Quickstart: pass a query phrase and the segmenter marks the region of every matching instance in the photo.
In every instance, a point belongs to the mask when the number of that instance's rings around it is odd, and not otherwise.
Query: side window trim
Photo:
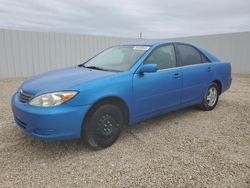
[[[170,69],[179,67],[180,65],[179,61],[177,57],[177,53],[175,45],[175,43],[170,43],[166,44],[163,44],[158,46],[149,53],[147,57],[143,62],[143,65],[154,52],[156,50],[159,48],[167,46],[173,46],[175,56],[176,66],[174,67],[162,69],[157,70],[160,71],[162,71]]]
[[[175,52],[176,62],[176,67],[181,67],[182,65],[181,59],[179,53],[179,51],[176,45],[176,43],[173,43],[174,48]]]

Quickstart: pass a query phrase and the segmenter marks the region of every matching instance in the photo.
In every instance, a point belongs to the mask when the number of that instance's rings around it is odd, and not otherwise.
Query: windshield
[[[126,71],[130,69],[137,61],[150,47],[148,46],[117,46],[108,49],[102,52],[85,63],[83,66],[89,68],[101,70],[114,71]]]

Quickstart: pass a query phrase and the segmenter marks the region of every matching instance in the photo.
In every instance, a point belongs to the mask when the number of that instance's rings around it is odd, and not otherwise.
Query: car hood
[[[89,69],[82,67],[69,67],[71,68],[66,68],[52,71],[33,77],[33,78],[26,81],[22,84],[21,89],[24,91],[35,95],[39,93],[44,93],[69,89],[74,86],[81,84],[98,79],[112,75],[117,74],[116,72],[101,71],[97,70]]]

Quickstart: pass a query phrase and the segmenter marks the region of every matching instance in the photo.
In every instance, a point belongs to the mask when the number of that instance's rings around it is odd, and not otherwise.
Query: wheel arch
[[[89,120],[87,119],[91,116],[89,115],[95,111],[93,110],[95,110],[102,105],[107,104],[113,104],[119,107],[124,115],[125,124],[128,124],[129,122],[129,108],[126,102],[122,98],[115,96],[107,96],[98,100],[90,107],[85,116],[82,122],[81,135],[83,132],[84,124]]]
[[[220,80],[214,80],[213,83],[217,84],[219,88],[219,94],[223,93],[222,92],[222,84]]]

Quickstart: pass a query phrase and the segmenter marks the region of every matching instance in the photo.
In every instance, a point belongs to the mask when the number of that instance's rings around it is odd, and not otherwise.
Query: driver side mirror
[[[139,69],[137,72],[142,74],[145,73],[149,73],[156,72],[158,68],[157,65],[158,64],[143,64]]]

